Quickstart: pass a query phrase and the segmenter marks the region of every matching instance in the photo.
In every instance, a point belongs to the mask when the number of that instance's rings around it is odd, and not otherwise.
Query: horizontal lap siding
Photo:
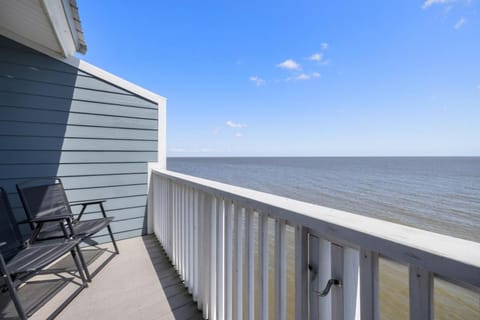
[[[107,200],[106,207],[109,215],[115,217],[112,227],[118,239],[137,236],[146,233],[147,163],[157,161],[157,105],[154,103],[63,63],[0,36],[0,185],[7,190],[14,212],[18,219],[24,219],[24,214],[15,187],[17,183],[34,178],[61,176],[70,201],[86,200],[102,198]],[[98,208],[92,207],[86,213],[86,218],[100,215]],[[102,242],[110,240],[101,231],[95,239]],[[73,210],[78,213],[78,206]]]

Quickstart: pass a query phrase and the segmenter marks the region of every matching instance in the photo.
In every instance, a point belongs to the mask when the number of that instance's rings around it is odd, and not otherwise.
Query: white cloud
[[[322,61],[323,57],[323,54],[319,53],[315,53],[311,55],[308,59],[308,60],[315,61],[319,62]]]
[[[254,82],[256,86],[262,86],[266,84],[266,81],[263,79],[257,76],[252,76],[248,79],[253,82]]]
[[[228,127],[235,128],[244,128],[248,126],[246,124],[236,123],[232,121],[227,121],[226,124]]]
[[[329,44],[325,42],[320,44],[322,45],[321,46],[322,50],[327,50],[329,48]]]
[[[244,135],[240,132],[237,132],[235,135],[235,137],[241,137]]]
[[[454,29],[458,30],[459,29],[465,24],[466,20],[466,19],[462,17],[463,18],[460,18],[454,26]]]
[[[316,72],[314,72],[309,74],[303,73],[296,75],[297,76],[287,78],[286,81],[300,81],[311,80],[311,79],[320,77],[320,73]]]
[[[301,69],[300,65],[293,60],[292,59],[288,59],[277,65],[277,67],[292,70],[297,70]]]
[[[425,0],[422,6],[422,9],[427,9],[431,6],[437,4],[444,4],[455,1],[453,0]]]

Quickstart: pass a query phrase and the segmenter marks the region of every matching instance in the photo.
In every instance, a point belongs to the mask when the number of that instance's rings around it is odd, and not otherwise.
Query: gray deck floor
[[[120,255],[114,255],[111,250],[111,245],[83,250],[89,265],[89,269],[93,275],[93,280],[86,289],[82,290],[55,319],[81,320],[92,319],[139,319],[202,319],[201,312],[197,310],[197,305],[193,301],[154,235],[125,240],[118,241]],[[42,307],[32,315],[31,319],[47,319],[79,286],[74,282],[78,282],[73,272],[56,273],[70,281],[65,285],[58,284],[62,289],[57,293]],[[36,296],[31,291],[40,290],[53,292],[55,286],[48,281],[54,278],[50,274],[36,276],[23,288],[21,294],[26,297]],[[73,263],[71,257],[66,257],[61,261],[56,263],[49,269],[72,270]],[[9,309],[13,310],[11,306],[3,309],[0,318],[12,319],[5,310]]]

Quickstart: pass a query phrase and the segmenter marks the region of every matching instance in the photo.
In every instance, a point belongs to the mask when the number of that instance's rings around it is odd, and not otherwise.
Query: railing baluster
[[[226,201],[225,204],[225,283],[225,299],[224,303],[225,307],[225,319],[232,319],[233,313],[233,247],[234,220],[234,212],[236,205],[229,201]]]
[[[245,237],[245,228],[243,227],[244,221],[245,209],[238,206],[236,208],[236,247],[236,312],[236,320],[243,320],[243,280],[244,264],[243,258],[244,252],[243,245]]]
[[[286,303],[287,305],[286,296],[286,257],[285,234],[285,221],[277,219],[275,221],[275,290],[275,319],[282,320],[286,320]]]
[[[210,262],[210,250],[211,246],[210,241],[211,235],[210,224],[211,210],[208,206],[211,204],[211,200],[206,193],[201,192],[202,215],[201,215],[203,223],[202,224],[202,243],[201,266],[202,270],[201,275],[202,275],[201,279],[202,303],[203,317],[207,318],[209,314],[210,304],[210,277],[211,273]]]
[[[360,304],[359,287],[358,289],[359,281],[359,251],[355,249],[346,247],[348,248],[344,248],[344,256],[343,279],[342,289],[343,293],[344,301],[344,320],[355,320],[360,313]]]
[[[219,206],[217,208],[217,203],[219,200],[213,196],[211,198],[211,209],[210,232],[211,237],[210,242],[211,246],[210,247],[210,286],[209,315],[209,319],[213,320],[217,319],[216,311],[217,311],[217,272],[217,224],[220,213],[218,212]]]
[[[254,320],[255,316],[255,250],[255,245],[254,222],[254,213],[253,209],[249,208],[246,213],[246,223],[245,230],[246,228],[245,236],[247,243],[246,257],[247,273],[246,287],[247,301],[247,320]]]
[[[416,266],[410,265],[409,268],[409,276],[410,320],[433,320],[433,274],[427,270]]]
[[[259,226],[258,230],[259,234],[258,236],[259,242],[259,283],[260,287],[258,300],[259,302],[259,315],[260,319],[269,319],[269,253],[268,222],[268,218],[267,214],[259,213]]]
[[[295,299],[295,319],[308,319],[308,281],[308,234],[306,228],[298,224],[295,228],[295,243],[294,247],[295,253]]]
[[[199,247],[201,242],[199,238],[199,205],[198,190],[194,189],[193,194],[193,221],[194,225],[193,246],[194,250],[193,265],[193,296],[195,301],[198,301],[199,276],[198,271],[200,267],[199,261]]]
[[[217,312],[217,319],[224,319],[225,284],[225,243],[225,207],[226,205],[224,199],[218,199],[217,202],[218,210],[217,221],[218,219],[217,230],[217,296],[216,294],[217,301],[216,306]]]
[[[378,277],[378,254],[364,249],[360,250],[360,295],[361,303],[360,307],[361,317],[362,320],[379,320],[379,307],[378,292],[379,288]]]

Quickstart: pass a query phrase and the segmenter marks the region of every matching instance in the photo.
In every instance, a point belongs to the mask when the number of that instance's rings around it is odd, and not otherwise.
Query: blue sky
[[[78,0],[88,51],[82,59],[168,98],[168,156],[383,156],[480,155],[480,21],[478,0],[297,1],[94,1]]]

